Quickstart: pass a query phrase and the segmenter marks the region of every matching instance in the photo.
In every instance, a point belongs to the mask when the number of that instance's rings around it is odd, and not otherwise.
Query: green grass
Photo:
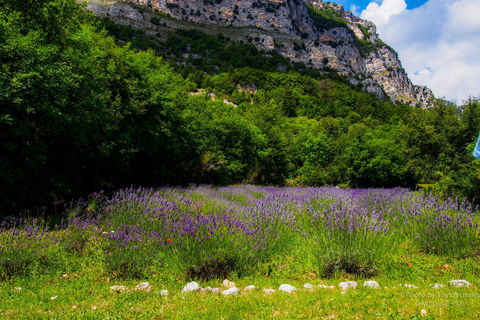
[[[358,318],[405,319],[419,318],[422,309],[426,309],[428,318],[473,319],[478,318],[478,300],[480,296],[478,276],[480,269],[477,259],[454,260],[415,252],[415,247],[403,244],[398,246],[397,252],[381,261],[379,274],[374,278],[383,288],[377,290],[364,288],[363,281],[367,279],[353,277],[345,274],[334,278],[320,278],[314,270],[308,271],[300,255],[286,256],[259,265],[251,275],[243,278],[231,278],[240,289],[252,284],[257,286],[257,290],[236,296],[196,293],[182,294],[181,290],[186,283],[181,275],[167,272],[140,280],[128,280],[113,279],[104,273],[101,267],[88,257],[78,257],[76,263],[82,266],[81,272],[62,278],[57,269],[43,274],[15,277],[0,284],[0,315],[6,319],[44,319],[51,318],[106,319],[153,319],[205,319],[274,319],[354,319]],[[344,294],[338,289],[309,291],[301,288],[305,283],[335,285],[347,279],[358,281],[359,287]],[[428,287],[436,282],[446,284],[451,279],[466,279],[474,285],[469,288],[452,288],[447,286],[439,290],[433,290]],[[140,281],[147,281],[153,286],[150,293],[132,291]],[[297,292],[290,294],[279,292],[278,287],[285,282],[297,287]],[[199,282],[201,286],[220,287],[223,279]],[[108,288],[113,285],[123,285],[128,288],[126,293],[115,293]],[[265,295],[262,291],[265,287],[277,290],[273,295]],[[404,283],[416,285],[420,289],[408,289],[399,286]],[[167,298],[160,295],[160,291],[165,289],[170,292]]]
[[[464,273],[464,265],[455,265],[453,270],[437,277],[432,277],[438,269],[425,278],[415,276],[409,283],[419,285],[419,289],[408,289],[399,287],[402,281],[389,279],[382,276],[376,279],[381,285],[389,287],[375,290],[362,287],[363,281],[359,281],[359,287],[344,294],[338,289],[308,291],[301,288],[304,283],[338,285],[341,279],[322,280],[313,275],[291,275],[276,277],[258,277],[235,280],[238,287],[243,289],[247,285],[254,284],[260,288],[275,288],[277,292],[272,295],[266,295],[260,290],[236,296],[226,296],[200,293],[182,294],[181,290],[185,283],[181,280],[164,281],[156,278],[148,279],[153,288],[150,293],[138,292],[114,293],[108,287],[117,283],[133,288],[139,281],[112,281],[105,277],[97,276],[95,270],[87,270],[73,278],[64,279],[58,276],[48,276],[28,277],[2,283],[1,289],[0,315],[5,319],[34,318],[129,319],[133,318],[150,319],[154,318],[165,319],[246,319],[250,318],[259,319],[283,318],[288,319],[352,319],[356,318],[409,319],[419,315],[424,308],[430,318],[473,319],[478,317],[478,281],[473,282],[474,288],[446,288],[439,290],[428,289],[428,285],[436,281],[467,276],[474,277],[473,273]],[[289,283],[298,288],[297,293],[289,294],[278,292],[278,287],[283,283]],[[219,287],[221,280],[200,284]],[[167,298],[162,297],[159,291],[164,289],[169,289],[169,294]],[[22,291],[16,291],[14,287],[21,287]],[[412,266],[412,270],[421,266]],[[55,295],[59,298],[51,300]]]

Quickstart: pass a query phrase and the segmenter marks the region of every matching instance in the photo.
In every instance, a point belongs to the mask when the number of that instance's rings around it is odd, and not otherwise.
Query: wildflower
[[[168,237],[167,242],[170,242],[173,241],[169,238]]]
[[[409,263],[408,266],[411,267],[412,267],[412,263]]]

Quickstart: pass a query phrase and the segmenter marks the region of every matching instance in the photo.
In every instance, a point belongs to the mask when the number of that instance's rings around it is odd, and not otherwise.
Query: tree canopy
[[[414,186],[419,183],[429,183],[442,192],[476,197],[480,187],[480,163],[472,157],[470,151],[480,128],[480,104],[478,99],[471,99],[459,107],[440,100],[429,110],[411,108],[405,105],[381,100],[350,85],[334,72],[320,72],[292,62],[274,52],[262,53],[249,43],[236,43],[221,35],[208,35],[198,31],[180,30],[171,33],[165,41],[130,27],[116,25],[107,19],[99,21],[73,0],[3,0],[0,16],[0,210],[4,213],[46,203],[55,200],[81,196],[99,189],[114,189],[132,184],[145,186],[178,185],[193,183],[229,184],[244,183],[283,185],[289,177],[301,185],[347,184],[352,187],[373,187]]]

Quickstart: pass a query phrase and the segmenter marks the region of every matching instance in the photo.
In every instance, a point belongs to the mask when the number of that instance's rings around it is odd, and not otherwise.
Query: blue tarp
[[[473,152],[473,156],[479,159],[480,159],[480,135],[479,137],[476,144],[475,148]]]

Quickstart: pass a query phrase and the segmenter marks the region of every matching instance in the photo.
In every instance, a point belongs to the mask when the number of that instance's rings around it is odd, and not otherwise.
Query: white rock
[[[427,314],[427,311],[424,309],[421,310],[421,315],[424,316],[428,315]]]
[[[312,284],[308,283],[307,283],[302,286],[306,289],[307,289],[311,290],[315,288],[314,287]]]
[[[53,296],[55,297],[51,297],[51,300],[54,300],[58,298],[58,296]]]
[[[431,288],[432,289],[436,289],[434,290],[442,288],[445,286],[442,284],[435,284],[430,286]]]
[[[418,289],[418,286],[413,285],[409,284],[401,284],[401,286],[403,286],[407,288]]]
[[[272,289],[265,289],[262,291],[266,294],[272,294],[276,292],[276,290]]]
[[[345,291],[349,288],[355,289],[356,288],[358,284],[354,281],[345,281],[347,282],[342,282],[338,284],[339,288],[343,291]]]
[[[228,281],[230,280],[225,279],[222,284],[222,286],[224,286],[226,288],[231,288],[236,287],[236,284],[234,282]]]
[[[318,287],[324,289],[328,289],[332,290],[335,289],[335,286],[318,285]]]
[[[17,287],[13,290],[18,291],[22,291],[22,288],[21,287]]]
[[[161,290],[160,294],[162,295],[160,296],[168,296],[168,290]]]
[[[449,281],[449,284],[455,287],[470,287],[471,285],[472,284],[465,280],[453,280]]]
[[[380,288],[379,284],[375,281],[371,280],[373,281],[365,281],[363,285],[364,285],[364,287],[376,289]]]
[[[250,285],[246,287],[245,286],[244,291],[251,291],[256,289],[256,286],[252,285]]]
[[[151,291],[151,287],[149,283],[148,282],[144,282],[139,284],[133,289],[136,291],[140,291],[149,292]]]
[[[112,286],[109,288],[113,291],[122,292],[126,290],[126,287],[124,286]]]
[[[203,293],[219,293],[220,291],[220,289],[218,288],[214,288],[208,287],[206,288],[202,288],[201,291]]]
[[[256,43],[256,46],[262,50],[264,50],[268,51],[273,50],[275,46],[274,41],[274,40],[271,36],[267,35],[260,35],[259,38],[260,39],[259,43]]]
[[[191,292],[193,292],[201,290],[201,288],[197,282],[189,282],[182,290],[182,292],[186,293]]]
[[[288,284],[282,284],[281,286],[280,284],[279,291],[281,291],[285,292],[290,293],[297,290],[296,288]]]
[[[227,290],[222,291],[222,294],[225,295],[235,295],[241,292],[240,291],[238,288],[234,287],[232,288],[231,288]]]

